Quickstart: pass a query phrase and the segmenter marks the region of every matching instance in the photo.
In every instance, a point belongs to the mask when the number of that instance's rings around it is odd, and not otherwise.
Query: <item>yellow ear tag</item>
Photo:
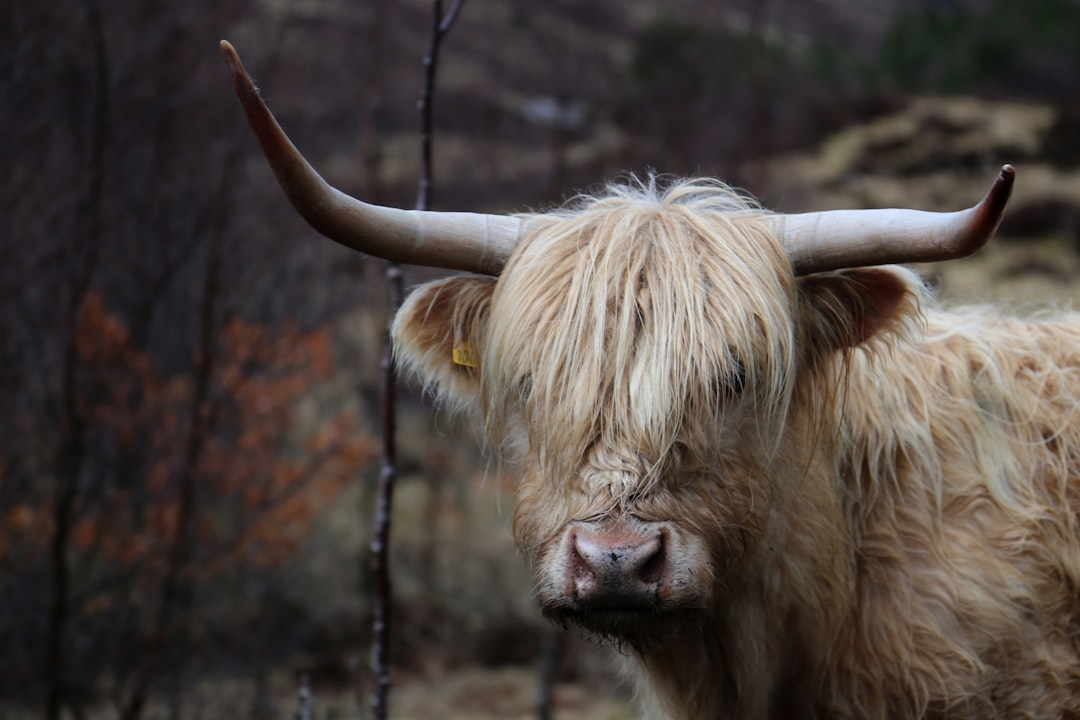
[[[463,342],[453,348],[453,352],[452,356],[454,364],[471,368],[479,368],[479,355],[475,346],[469,342]]]

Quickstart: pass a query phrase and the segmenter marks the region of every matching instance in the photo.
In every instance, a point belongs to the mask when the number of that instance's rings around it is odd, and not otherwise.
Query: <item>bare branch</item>
[[[451,29],[457,18],[466,0],[455,0],[454,4],[439,25],[439,33],[444,35]]]
[[[301,676],[301,685],[298,694],[298,707],[294,717],[295,720],[313,720],[313,696],[311,688],[310,678],[306,673]]]
[[[443,39],[455,22],[464,4],[464,0],[456,0],[449,12],[444,16],[442,10],[442,0],[435,0],[431,41],[428,52],[424,59],[425,75],[419,106],[421,117],[421,169],[416,210],[429,210],[432,203],[432,184],[433,108],[434,87],[439,55]]]
[[[392,347],[388,327],[382,363],[382,397],[381,408],[383,449],[374,527],[371,547],[374,594],[372,656],[374,683],[370,706],[373,720],[385,720],[388,713],[388,698],[390,683],[388,652],[389,644],[391,581],[389,570],[389,546],[393,492],[397,474],[396,441],[395,372]],[[433,29],[428,53],[424,59],[425,77],[419,105],[421,116],[421,163],[416,210],[429,210],[432,198],[432,179],[433,99],[437,64],[442,41],[460,13],[465,0],[456,0],[447,15],[443,16],[441,0],[435,0]],[[404,295],[402,275],[397,264],[387,263],[386,276],[391,296],[391,317],[398,311]]]
[[[81,261],[77,267],[71,294],[68,299],[67,333],[65,343],[60,392],[63,434],[56,456],[56,482],[53,518],[54,527],[50,545],[50,598],[47,625],[44,676],[46,688],[45,717],[49,720],[58,720],[66,693],[64,673],[67,662],[67,637],[70,618],[70,570],[68,552],[69,537],[75,522],[79,478],[85,461],[88,423],[80,398],[76,339],[79,309],[87,298],[97,266],[102,244],[102,217],[105,152],[108,140],[108,117],[110,105],[108,90],[108,57],[100,10],[94,0],[83,0],[93,47],[93,63],[95,78],[94,109],[92,121],[88,192],[80,208],[79,234],[73,246]]]

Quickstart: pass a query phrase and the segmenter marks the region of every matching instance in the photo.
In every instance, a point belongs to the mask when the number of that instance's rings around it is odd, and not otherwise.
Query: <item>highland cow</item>
[[[517,544],[534,568],[543,613],[621,644],[647,717],[696,718],[1080,718],[1080,317],[1064,314],[1032,321],[1010,318],[992,308],[941,309],[915,274],[893,263],[948,260],[973,252],[993,234],[1004,210],[1015,172],[1006,165],[984,200],[970,210],[950,214],[896,210],[774,215],[716,181],[629,182],[549,213],[509,217],[403,211],[366,205],[327,187],[285,138],[227,46],[242,104],[292,203],[316,228],[341,243],[385,258],[478,272],[417,287],[396,318],[393,332],[399,360],[449,405],[477,410],[491,447],[511,457],[521,474],[514,527]]]

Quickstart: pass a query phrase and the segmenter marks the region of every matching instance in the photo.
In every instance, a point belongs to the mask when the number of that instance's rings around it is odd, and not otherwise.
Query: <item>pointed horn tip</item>
[[[984,208],[988,208],[997,214],[1003,213],[1011,195],[1016,176],[1016,169],[1010,164],[1004,164],[987,194],[978,205]]]
[[[1010,164],[1004,164],[1001,169],[995,185],[1006,191],[1011,191],[1013,185],[1016,177],[1016,169]]]
[[[242,64],[234,47],[229,41],[222,39],[219,43],[220,49],[227,65],[235,72],[236,68],[238,67],[242,68]]]
[[[221,40],[219,46],[225,61],[237,85],[238,90],[242,87],[250,91],[254,89],[253,84],[238,54],[233,45],[226,40]]]
[[[1002,220],[1011,195],[1016,174],[1015,168],[1010,164],[1004,164],[986,195],[977,205],[968,212],[970,223],[966,232],[957,237],[954,254],[946,260],[969,256],[984,246],[995,233]]]

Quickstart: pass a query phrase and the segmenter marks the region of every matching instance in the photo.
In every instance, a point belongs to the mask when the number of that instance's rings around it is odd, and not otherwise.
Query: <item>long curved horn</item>
[[[333,188],[307,162],[285,134],[262,99],[232,45],[223,39],[220,44],[225,60],[233,75],[236,91],[249,122],[281,186],[296,209],[316,230],[336,242],[371,255],[401,263],[464,270],[494,275],[499,274],[523,233],[523,223],[520,219],[502,215],[409,211],[364,203]]]
[[[930,212],[901,209],[828,211],[774,216],[768,220],[789,254],[796,276],[844,268],[899,263],[944,261],[967,256],[982,247],[995,232],[1001,220],[1013,186],[1016,170],[1010,165],[1004,165],[986,196],[972,208],[952,213]]]

